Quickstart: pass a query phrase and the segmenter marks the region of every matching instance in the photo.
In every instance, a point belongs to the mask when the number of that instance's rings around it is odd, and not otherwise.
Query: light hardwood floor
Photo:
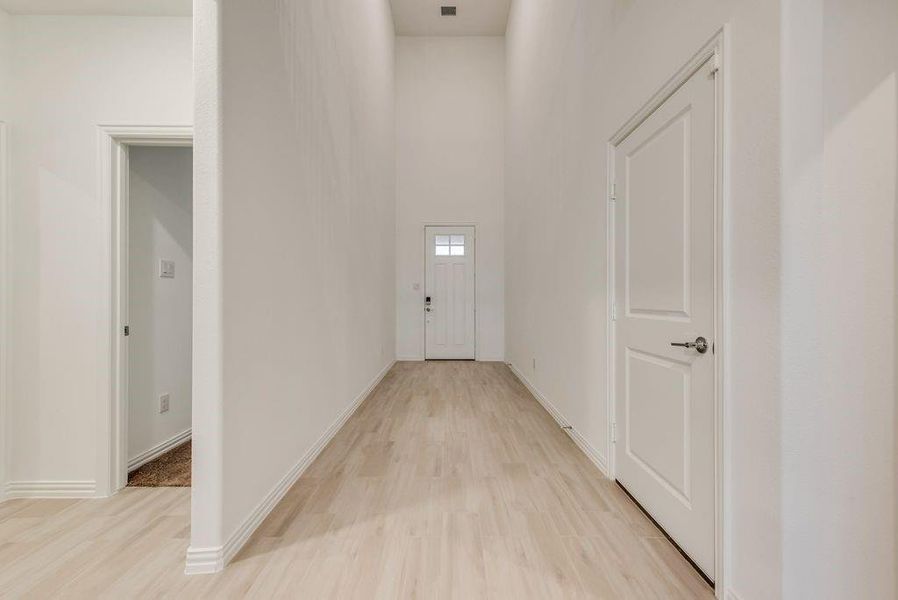
[[[188,538],[189,489],[128,489],[106,500],[15,500],[0,504],[0,597],[154,598],[158,597],[355,598],[710,598],[714,595],[680,555],[613,483],[602,476],[502,363],[398,363],[282,501],[224,574],[188,577],[182,574]]]

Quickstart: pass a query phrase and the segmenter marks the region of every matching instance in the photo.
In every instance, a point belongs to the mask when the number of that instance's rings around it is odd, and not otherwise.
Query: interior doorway
[[[721,430],[720,344],[722,316],[720,258],[721,247],[720,198],[722,124],[719,49],[715,43],[702,51],[612,141],[609,174],[612,187],[612,355],[613,369],[611,432],[614,477],[711,584],[719,579],[721,561]]]
[[[475,226],[426,226],[425,231],[425,303],[424,307],[425,325],[425,360],[476,360]]]
[[[192,331],[193,212],[192,205],[192,147],[134,146],[129,147],[128,199],[127,283],[127,414],[128,487],[188,487],[191,481]]]
[[[193,131],[191,127],[100,127],[101,183],[110,207],[110,370],[110,393],[103,433],[109,441],[104,459],[109,463],[109,480],[103,488],[108,496],[128,485],[129,474],[161,458],[180,470],[180,474],[170,480],[171,471],[157,469],[166,465],[153,465],[154,476],[142,479],[146,485],[189,485],[191,466],[189,441],[191,436],[193,251],[192,162]]]

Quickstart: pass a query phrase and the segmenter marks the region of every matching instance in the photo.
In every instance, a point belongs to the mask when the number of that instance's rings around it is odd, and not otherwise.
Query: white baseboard
[[[26,498],[40,499],[45,498],[91,498],[96,497],[96,481],[56,481],[46,480],[44,481],[13,481],[6,484],[3,499]]]
[[[566,418],[551,401],[526,378],[520,370],[516,368],[514,364],[507,363],[514,374],[561,427],[568,428],[564,430],[572,439],[578,447],[605,476],[609,476],[606,458],[599,453],[581,434],[574,429]]]
[[[724,593],[723,597],[724,599],[725,600],[741,600],[741,598],[731,589],[727,589]]]
[[[224,569],[226,562],[224,559],[224,546],[208,548],[197,548],[189,547],[187,551],[185,571],[185,575],[194,575],[211,574],[219,572]]]
[[[293,468],[292,467],[229,537],[223,546],[211,548],[188,548],[185,573],[188,575],[207,574],[221,571],[230,562],[274,508],[336,434],[367,398],[397,361],[391,361],[369,384],[339,416]]]
[[[397,362],[423,362],[427,359],[421,356],[402,356],[396,358]],[[500,362],[504,363],[505,361],[504,357],[490,357],[478,356],[476,359],[477,362]]]
[[[182,444],[190,439],[192,429],[188,429],[161,443],[141,453],[128,461],[128,473],[155,459]]]

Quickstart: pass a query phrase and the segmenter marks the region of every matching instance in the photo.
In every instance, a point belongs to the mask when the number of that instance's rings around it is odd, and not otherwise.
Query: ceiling
[[[129,15],[152,16],[190,16],[192,12],[192,0],[0,0],[0,9],[13,14],[91,15]]]
[[[504,35],[506,27],[511,0],[391,0],[396,35]],[[185,16],[192,15],[192,0],[0,0],[0,9],[13,14],[100,15]],[[443,6],[457,6],[457,17],[443,17],[439,8]]]
[[[511,0],[391,0],[396,35],[491,35],[500,36],[505,34]],[[441,6],[457,6],[457,17],[441,17]]]

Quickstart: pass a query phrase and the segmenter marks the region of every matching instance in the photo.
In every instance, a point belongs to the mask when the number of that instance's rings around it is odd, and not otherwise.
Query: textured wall
[[[4,224],[0,232],[0,439],[0,488],[6,488],[11,425],[9,421],[7,400],[8,386],[8,374],[6,367],[8,358],[7,341],[8,314],[7,305],[9,300],[8,231],[8,215],[9,205],[8,194],[9,160],[8,151],[0,149],[0,160],[4,161],[0,166],[0,185],[5,186],[0,191],[0,223]],[[12,18],[5,12],[0,9],[0,122],[8,124],[10,117],[10,92],[12,88]],[[0,499],[4,493],[0,491]]]
[[[24,482],[93,482],[104,479],[109,464],[100,464],[98,449],[108,442],[98,433],[108,398],[109,277],[109,207],[101,202],[97,172],[98,124],[190,125],[192,118],[191,20],[187,18],[75,17],[16,16],[12,18],[14,95],[10,123],[12,143],[11,248],[10,358],[9,362],[10,480]]]
[[[477,357],[481,360],[504,360],[504,99],[505,53],[503,37],[397,37],[397,337],[397,356],[403,359],[424,359],[424,224],[476,224]]]
[[[225,540],[393,359],[395,344],[395,212],[394,35],[388,0],[360,3],[348,0],[284,0],[262,3],[251,0],[221,1],[220,177],[222,310],[221,479],[222,536]]]
[[[781,588],[780,560],[779,425],[780,398],[779,321],[779,4],[700,0],[665,2],[649,0],[564,0],[548,3],[535,0],[515,0],[507,33],[506,264],[506,356],[602,455],[608,454],[607,387],[606,153],[608,140],[666,81],[726,23],[730,26],[728,133],[730,181],[727,298],[731,318],[727,358],[730,401],[727,481],[732,500],[730,577],[726,585],[744,598],[777,598]]]
[[[896,598],[896,350],[896,239],[895,222],[898,179],[898,4],[892,0],[804,0],[787,3],[784,14],[783,123],[783,325],[782,356],[784,387],[782,422],[783,455],[784,597],[843,598]],[[819,565],[839,565],[831,570]]]

